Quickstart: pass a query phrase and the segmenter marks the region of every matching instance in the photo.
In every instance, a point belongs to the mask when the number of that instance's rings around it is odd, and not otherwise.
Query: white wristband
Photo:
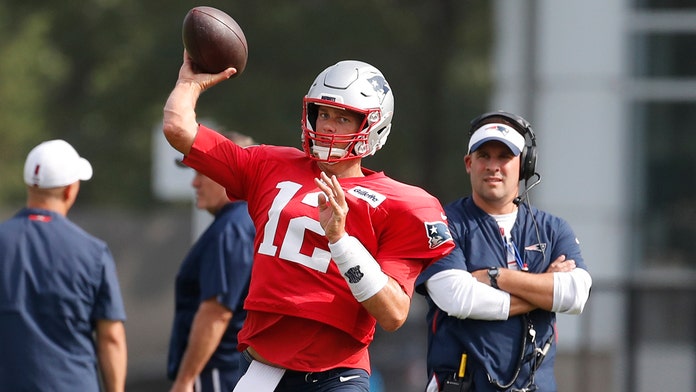
[[[355,298],[360,302],[362,302],[370,298],[380,291],[387,284],[389,279],[387,275],[383,273],[380,266],[374,258],[356,238],[351,236],[346,235],[336,242],[329,245],[332,257],[342,275],[348,283],[348,285]]]

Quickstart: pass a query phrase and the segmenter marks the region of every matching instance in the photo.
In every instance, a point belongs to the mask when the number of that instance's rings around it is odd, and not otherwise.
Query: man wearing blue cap
[[[531,206],[527,192],[541,181],[536,169],[536,139],[530,124],[521,117],[507,112],[484,113],[472,121],[468,149],[464,162],[471,181],[472,195],[455,201],[445,207],[451,232],[456,244],[454,251],[430,266],[420,275],[416,283],[416,290],[426,296],[430,308],[428,316],[427,392],[500,391],[557,391],[554,366],[556,348],[555,313],[580,314],[588,298],[592,281],[583,260],[577,238],[566,221]],[[525,181],[525,190],[520,193],[520,181]]]
[[[125,385],[127,356],[124,323],[125,313],[113,258],[105,243],[85,232],[65,217],[77,198],[81,182],[92,178],[92,168],[89,162],[80,156],[71,145],[62,140],[51,140],[38,145],[28,154],[24,169],[24,179],[27,186],[27,206],[0,226],[0,389],[10,391],[124,391]]]

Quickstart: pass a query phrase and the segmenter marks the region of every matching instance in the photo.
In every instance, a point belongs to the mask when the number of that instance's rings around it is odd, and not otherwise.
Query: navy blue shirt
[[[458,370],[462,352],[468,354],[467,373],[473,374],[474,391],[500,391],[488,382],[488,375],[501,384],[509,383],[516,371],[526,333],[525,316],[514,316],[502,321],[493,321],[455,318],[449,316],[435,305],[427,295],[424,283],[436,273],[450,269],[461,269],[471,271],[492,267],[507,268],[507,254],[498,225],[494,218],[476,206],[470,197],[458,200],[446,206],[445,211],[456,246],[455,250],[426,269],[417,279],[416,291],[426,296],[429,306],[427,317],[428,327],[428,347],[427,362],[429,378],[435,372],[441,376],[451,374]],[[577,268],[586,269],[575,234],[567,222],[560,218],[521,203],[511,233],[512,239],[531,273],[544,273],[552,261],[561,255],[576,262]],[[536,347],[541,347],[550,338],[553,344],[533,378],[538,391],[557,391],[553,370],[556,351],[555,330],[555,313],[538,309],[531,312],[526,316],[536,332]],[[530,379],[530,354],[535,347],[530,342],[525,349],[525,359],[514,387],[520,388],[525,387]]]
[[[99,391],[98,369],[93,333],[97,320],[125,320],[125,312],[112,255],[104,242],[92,236],[58,213],[37,209],[23,209],[12,218],[0,224],[0,390]]]
[[[214,297],[223,305],[234,313],[219,345],[206,365],[205,369],[217,368],[221,370],[237,371],[240,354],[237,350],[237,333],[241,328],[246,315],[243,304],[248,292],[253,256],[255,230],[247,209],[246,202],[229,203],[217,213],[214,220],[192,247],[182,263],[176,278],[175,291],[175,313],[170,342],[168,359],[167,374],[170,379],[175,379],[182,358],[187,346],[193,320],[201,302]]]

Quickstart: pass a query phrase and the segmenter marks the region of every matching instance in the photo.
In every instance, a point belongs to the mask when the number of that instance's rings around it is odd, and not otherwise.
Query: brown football
[[[182,37],[185,48],[194,63],[203,71],[209,73],[218,73],[230,67],[237,68],[236,76],[242,73],[246,65],[248,57],[248,48],[246,39],[242,29],[235,20],[226,13],[216,8],[204,6],[199,6],[191,9],[184,18],[182,30]]]

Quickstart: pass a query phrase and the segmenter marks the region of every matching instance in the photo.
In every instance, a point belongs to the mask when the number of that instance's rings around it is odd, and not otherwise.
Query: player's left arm
[[[410,306],[410,299],[398,282],[384,273],[379,264],[375,259],[358,239],[349,235],[345,230],[345,222],[348,211],[345,195],[336,176],[328,177],[323,171],[320,178],[315,180],[315,184],[324,192],[318,195],[318,204],[320,223],[328,240],[332,257],[354,296],[376,320],[379,325],[386,331],[394,331],[401,327],[406,320]]]
[[[346,280],[350,289],[354,296],[376,320],[383,329],[389,332],[395,331],[403,325],[406,320],[410,306],[410,298],[399,283],[393,278],[384,273],[380,265],[356,237],[345,235],[337,241],[329,244],[332,257],[342,275]]]
[[[388,281],[386,285],[373,296],[362,302],[362,304],[365,308],[377,321],[382,328],[388,332],[392,332],[400,328],[405,322],[409,311],[411,299],[404,291],[399,283],[389,276]]]

